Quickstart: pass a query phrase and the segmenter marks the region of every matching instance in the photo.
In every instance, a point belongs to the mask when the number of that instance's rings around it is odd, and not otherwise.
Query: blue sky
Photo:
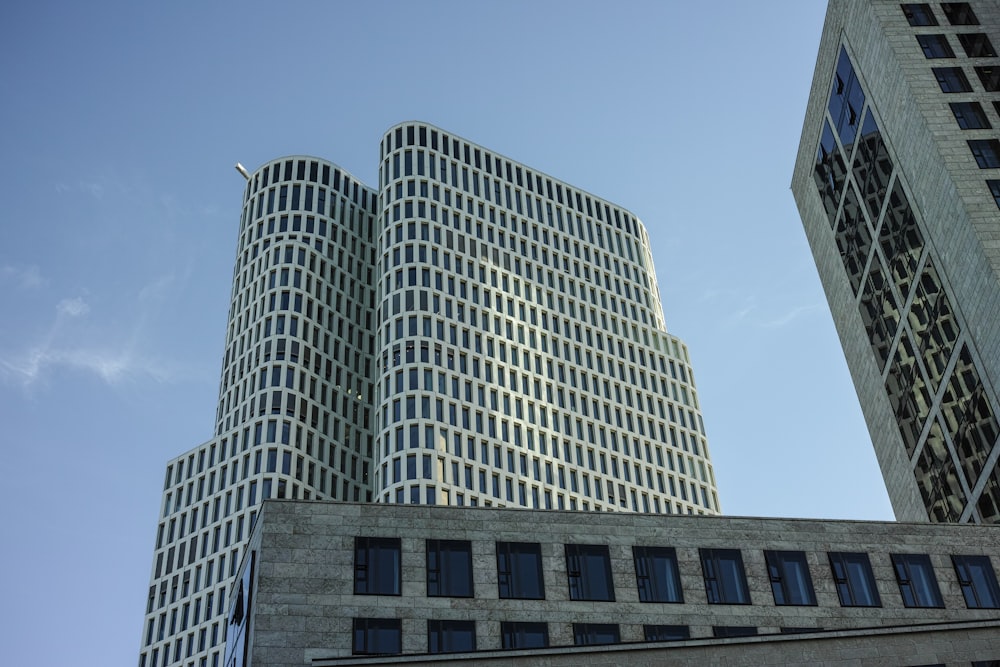
[[[423,119],[624,206],[643,219],[651,239],[668,328],[689,344],[724,511],[731,514],[881,519],[893,518],[856,397],[788,187],[826,4],[818,0],[748,2],[511,2],[84,3],[12,1],[0,9],[0,368],[2,555],[0,629],[6,664],[135,665],[165,461],[208,439],[212,433],[243,181],[232,165],[238,160],[251,169],[276,156],[304,153],[329,158],[368,183],[375,183],[378,143],[382,131],[401,120]]]

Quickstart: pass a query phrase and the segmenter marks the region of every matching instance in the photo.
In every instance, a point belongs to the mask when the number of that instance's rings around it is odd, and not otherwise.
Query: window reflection
[[[946,444],[939,421],[935,420],[926,439],[915,466],[914,471],[918,487],[931,520],[943,522],[955,522],[961,516],[966,500],[966,496],[953,458]]]

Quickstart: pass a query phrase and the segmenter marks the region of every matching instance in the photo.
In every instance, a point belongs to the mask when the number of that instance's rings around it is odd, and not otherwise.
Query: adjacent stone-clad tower
[[[299,155],[268,162],[249,176],[244,198],[214,438],[168,463],[139,665],[220,665],[225,633],[224,597],[262,498],[278,498],[698,514],[716,514],[719,504],[687,348],[665,328],[646,230],[631,212],[425,123],[404,123],[387,131],[380,145],[378,190],[370,189],[328,161]]]
[[[1000,522],[1000,423],[1000,133],[1000,6],[997,2],[906,3],[884,0],[832,0],[828,8],[792,186],[898,520]]]

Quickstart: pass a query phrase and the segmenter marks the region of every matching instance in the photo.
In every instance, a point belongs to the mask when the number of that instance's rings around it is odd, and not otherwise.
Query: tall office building
[[[687,348],[665,328],[646,231],[633,213],[430,125],[408,122],[387,131],[379,149],[379,189],[371,189],[331,163],[311,157],[289,157],[267,163],[249,176],[244,196],[214,438],[168,463],[139,662],[141,667],[219,665],[224,647],[226,592],[262,498],[275,498],[694,514],[717,514],[719,504]]]
[[[881,0],[832,0],[829,5],[793,178],[793,189],[898,520],[1000,523],[1000,424],[1000,56],[1000,5],[996,1],[909,3]]]

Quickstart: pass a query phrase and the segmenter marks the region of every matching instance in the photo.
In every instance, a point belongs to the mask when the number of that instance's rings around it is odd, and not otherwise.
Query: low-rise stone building
[[[231,596],[226,667],[370,664],[435,664],[454,661],[471,664],[665,664],[792,664],[993,664],[1000,659],[1000,587],[997,582],[1000,526],[604,513],[277,500],[264,503]]]

